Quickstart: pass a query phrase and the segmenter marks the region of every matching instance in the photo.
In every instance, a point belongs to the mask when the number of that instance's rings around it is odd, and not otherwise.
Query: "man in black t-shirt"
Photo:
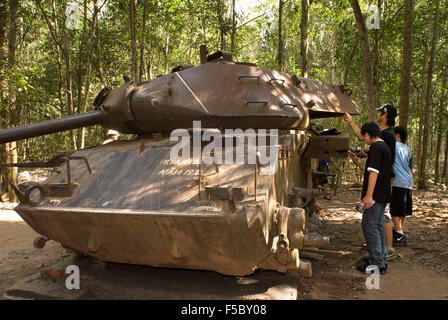
[[[391,164],[393,165],[395,158],[395,151],[396,139],[394,129],[395,123],[395,119],[397,115],[397,109],[391,104],[385,104],[380,107],[374,109],[377,113],[377,122],[380,127],[381,131],[380,137],[388,146],[391,153]],[[392,171],[392,177],[394,176],[393,169]]]
[[[392,167],[395,159],[395,146],[396,142],[395,135],[393,128],[395,125],[395,119],[397,115],[397,109],[391,104],[385,104],[380,107],[374,109],[377,113],[377,122],[381,130],[380,137],[386,144],[388,146],[391,153],[391,161],[390,168],[392,178],[394,175]],[[394,260],[397,256],[393,247],[393,227],[391,217],[387,206],[386,208],[385,213],[385,223],[386,237],[387,255],[389,260]],[[354,122],[349,114],[345,112],[344,118],[360,141],[364,140],[361,134],[360,130]],[[357,157],[367,157],[367,152],[362,151],[356,154]],[[353,153],[350,153],[350,157],[352,157]]]
[[[390,187],[391,173],[390,167],[391,159],[391,154],[388,146],[380,137],[380,128],[374,122],[370,122],[363,125],[360,130],[365,142],[370,146],[368,157],[364,167],[364,176],[362,192],[361,196],[364,209],[362,221],[362,229],[367,245],[369,256],[364,263],[357,266],[358,270],[365,273],[369,266],[374,265],[378,266],[380,274],[385,274],[387,271],[386,240],[384,226],[384,212],[386,205],[391,199]]]

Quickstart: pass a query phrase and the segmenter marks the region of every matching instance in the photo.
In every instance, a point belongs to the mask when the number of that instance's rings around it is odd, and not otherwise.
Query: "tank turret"
[[[202,128],[254,128],[297,130],[305,129],[309,123],[309,119],[341,115],[345,112],[352,114],[359,113],[350,97],[351,91],[341,86],[331,85],[297,76],[260,68],[253,64],[233,62],[231,53],[219,52],[208,57],[208,62],[196,67],[190,65],[176,67],[171,74],[159,77],[137,85],[125,76],[125,85],[113,90],[105,87],[94,101],[95,111],[63,118],[4,130],[0,130],[0,143],[8,142],[71,129],[98,124],[124,133],[141,134],[156,132],[170,132],[178,128],[191,128],[193,121],[201,121]]]

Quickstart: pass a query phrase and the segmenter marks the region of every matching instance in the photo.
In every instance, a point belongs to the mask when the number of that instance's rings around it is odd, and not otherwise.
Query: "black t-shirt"
[[[369,176],[371,171],[379,173],[375,186],[373,194],[373,200],[382,203],[390,203],[391,197],[391,153],[387,144],[383,141],[379,140],[371,145],[365,167],[363,185],[361,199],[365,197],[367,191]]]
[[[395,154],[396,140],[395,133],[392,127],[390,127],[381,131],[380,137],[387,145],[388,146],[391,153],[391,166],[392,166],[395,160]]]

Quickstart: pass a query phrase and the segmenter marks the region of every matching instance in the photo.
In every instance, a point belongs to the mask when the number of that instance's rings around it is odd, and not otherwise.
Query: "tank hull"
[[[217,166],[202,164],[200,170],[193,158],[178,164],[170,159],[170,151],[175,143],[166,138],[116,142],[91,149],[75,151],[71,157],[86,158],[92,171],[87,170],[83,161],[71,161],[70,179],[76,188],[70,196],[50,196],[35,204],[24,202],[15,209],[36,232],[69,248],[105,261],[162,267],[210,270],[223,274],[239,276],[251,274],[258,268],[286,271],[293,258],[293,268],[298,268],[298,256],[288,257],[286,263],[278,263],[272,258],[278,240],[279,230],[277,214],[279,207],[289,205],[288,191],[294,186],[306,186],[306,168],[302,167],[307,160],[299,161],[301,153],[306,145],[305,134],[298,132],[281,135],[280,139],[293,151],[287,157],[276,158],[277,170],[261,174],[262,169],[248,163],[222,164]],[[45,185],[62,185],[67,182],[67,168],[64,163],[57,169],[59,173],[48,178]],[[229,199],[227,191],[230,184],[236,199]],[[298,225],[296,232],[303,232],[304,213],[302,209],[302,225]]]

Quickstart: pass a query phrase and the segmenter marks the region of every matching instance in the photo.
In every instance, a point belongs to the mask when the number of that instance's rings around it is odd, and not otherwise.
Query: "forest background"
[[[282,71],[350,88],[362,115],[354,118],[359,125],[368,120],[376,120],[371,107],[392,102],[398,109],[397,124],[407,127],[409,134],[408,144],[413,152],[416,169],[415,181],[418,188],[424,189],[433,184],[447,185],[448,127],[447,87],[448,65],[448,0],[442,0],[294,0],[179,0],[167,1],[145,0],[0,0],[0,102],[1,128],[23,125],[93,110],[92,101],[103,87],[115,88],[122,85],[124,73],[138,83],[169,73],[173,67],[183,64],[199,64],[199,46],[205,43],[211,53],[218,50],[233,51],[234,60],[255,63],[260,67]],[[90,147],[103,143],[106,131],[103,127],[95,126],[2,145],[0,162],[26,162],[50,158],[60,150]],[[341,117],[316,121],[327,128],[335,127],[350,134],[352,144],[359,144]],[[7,187],[6,181],[18,174],[13,169],[4,173],[2,191]],[[345,171],[348,164],[347,160],[336,165],[336,170]]]

